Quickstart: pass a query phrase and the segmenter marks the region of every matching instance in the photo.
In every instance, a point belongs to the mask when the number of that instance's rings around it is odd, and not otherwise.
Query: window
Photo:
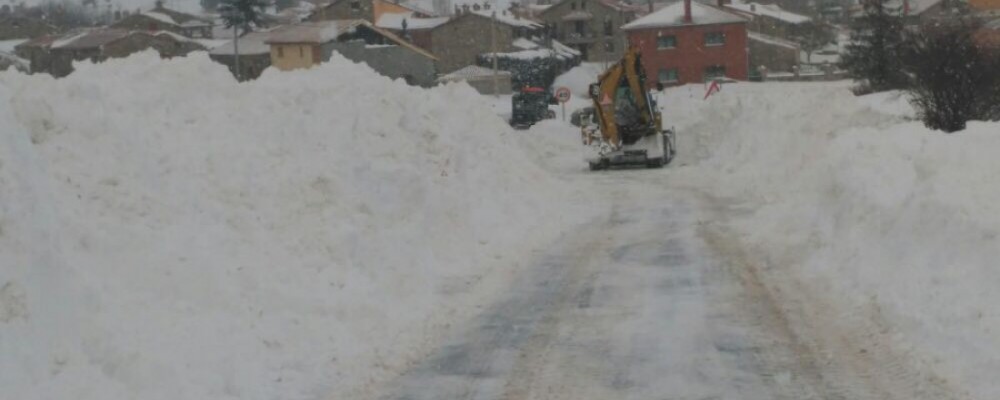
[[[361,7],[360,2],[359,0],[352,0],[350,4],[351,12],[354,13],[358,13],[361,11]]]
[[[298,46],[300,58],[303,58],[304,56],[304,46],[300,46],[302,45]]]
[[[576,10],[576,3],[574,2],[569,3],[571,4],[571,10]]]
[[[605,49],[606,53],[613,53],[615,48],[613,42],[611,41],[609,41],[605,43]]]
[[[612,36],[613,34],[613,25],[612,21],[610,17],[605,17],[604,24],[604,32],[605,36]]]
[[[580,5],[581,9],[582,10],[586,10],[586,2],[585,0],[580,2],[581,6]]]
[[[676,36],[674,35],[669,35],[667,36],[663,36],[657,37],[657,49],[671,49],[676,47],[677,43]]]
[[[663,83],[674,83],[678,82],[678,72],[676,68],[670,68],[668,69],[660,69],[658,72],[658,82]]]
[[[277,46],[277,54],[278,58],[283,58],[284,56],[284,47],[282,46]]]
[[[725,44],[725,37],[723,33],[719,32],[710,32],[705,34],[705,46],[720,46]]]
[[[711,66],[706,68],[704,72],[704,80],[707,81],[711,81],[711,80],[724,78],[726,75],[726,71],[724,66],[715,65],[717,66]]]

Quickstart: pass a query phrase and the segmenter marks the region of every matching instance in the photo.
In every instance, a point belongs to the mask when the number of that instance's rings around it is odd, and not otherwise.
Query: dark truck
[[[554,96],[544,89],[537,87],[525,87],[520,92],[516,93],[512,96],[512,113],[510,121],[511,126],[517,129],[526,129],[532,125],[544,119],[550,119],[555,118],[556,113],[548,108],[549,105],[558,103]]]

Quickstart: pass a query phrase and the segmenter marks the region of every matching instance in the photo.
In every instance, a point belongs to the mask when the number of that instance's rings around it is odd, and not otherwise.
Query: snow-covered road
[[[584,224],[569,230],[523,271],[504,295],[454,330],[428,356],[384,387],[378,398],[386,400],[474,399],[742,399],[945,399],[962,397],[877,332],[884,329],[876,312],[846,316],[837,304],[798,280],[764,269],[727,227],[728,218],[747,212],[738,201],[711,198],[682,179],[671,180],[672,169],[588,173],[552,160],[552,167],[582,187],[601,187],[603,193],[589,199],[606,211]]]

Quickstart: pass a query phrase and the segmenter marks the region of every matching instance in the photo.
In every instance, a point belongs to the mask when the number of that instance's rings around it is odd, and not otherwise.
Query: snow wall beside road
[[[56,80],[44,75],[0,74],[0,388],[4,399],[236,399],[365,398],[367,388],[415,359],[454,318],[474,307],[486,284],[501,288],[505,269],[520,262],[509,254],[524,254],[555,237],[568,214],[559,199],[563,185],[523,155],[509,129],[466,84],[424,90],[390,80],[338,57],[311,70],[280,73],[269,71],[256,81],[238,85],[224,68],[203,54],[164,61],[151,52],[98,65],[82,64],[67,78]]]
[[[731,199],[747,216],[736,221],[749,244],[761,250],[770,261],[766,268],[789,271],[818,287],[833,289],[833,295],[858,310],[879,310],[894,329],[884,332],[902,349],[935,366],[954,387],[967,389],[974,399],[1000,399],[1000,386],[993,377],[1000,369],[1000,294],[1000,275],[1000,122],[972,122],[966,131],[953,134],[931,131],[914,119],[914,111],[897,92],[855,97],[849,91],[850,83],[729,84],[704,102],[704,87],[696,85],[667,90],[661,102],[667,123],[679,126],[680,166],[672,179],[687,178],[717,196]]]

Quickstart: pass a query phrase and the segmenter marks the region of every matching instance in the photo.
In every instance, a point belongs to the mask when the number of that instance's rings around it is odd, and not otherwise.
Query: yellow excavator
[[[658,168],[668,164],[675,157],[675,132],[671,129],[663,130],[661,115],[653,98],[646,89],[646,78],[638,49],[629,47],[621,60],[600,75],[597,83],[590,85],[590,96],[593,102],[593,111],[590,116],[590,123],[582,123],[583,143],[596,151],[587,160],[592,170],[606,169],[613,166],[636,165]]]

